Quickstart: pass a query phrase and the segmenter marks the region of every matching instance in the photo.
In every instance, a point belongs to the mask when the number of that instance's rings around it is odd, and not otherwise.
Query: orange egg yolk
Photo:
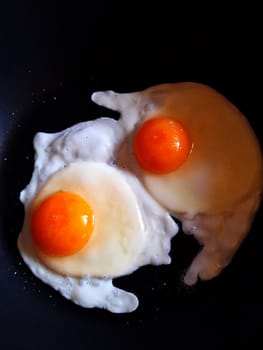
[[[59,191],[49,196],[36,207],[32,214],[31,223],[31,231],[34,242],[40,251],[50,256],[65,256],[73,254],[80,250],[88,241],[92,233],[94,224],[94,218],[92,209],[88,203],[79,195],[69,192]]]
[[[133,142],[133,148],[135,157],[141,168],[149,172],[157,174],[165,174],[176,170],[185,162],[191,150],[192,144],[189,136],[182,124],[175,120],[175,119],[163,116],[156,116],[144,122],[139,128],[135,134]]]

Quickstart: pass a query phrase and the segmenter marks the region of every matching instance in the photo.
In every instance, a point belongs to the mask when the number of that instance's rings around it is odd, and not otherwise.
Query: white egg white
[[[20,199],[26,207],[40,187],[48,178],[52,174],[73,162],[80,161],[99,161],[112,164],[114,160],[114,153],[123,139],[124,135],[123,131],[116,121],[110,118],[99,118],[98,120],[79,123],[57,133],[48,133],[38,132],[34,138],[35,160],[34,169],[30,183],[20,194]]]
[[[21,193],[20,198],[25,205],[26,213],[23,228],[18,240],[18,247],[22,257],[33,273],[41,280],[60,292],[63,296],[84,307],[94,307],[103,308],[116,313],[130,312],[136,309],[138,305],[137,297],[133,294],[116,288],[112,283],[112,278],[131,273],[141,266],[149,264],[159,265],[164,264],[169,264],[171,260],[169,255],[171,238],[178,232],[178,226],[167,212],[149,195],[140,182],[133,174],[116,168],[114,164],[118,148],[123,140],[124,132],[117,122],[108,118],[102,118],[97,120],[78,124],[58,133],[52,134],[38,133],[34,139],[35,155],[35,166],[30,182]],[[104,170],[110,167],[113,174],[117,174],[125,185],[123,192],[127,186],[134,199],[129,203],[124,207],[136,206],[135,210],[142,224],[139,232],[134,232],[135,236],[143,236],[143,240],[139,239],[137,253],[126,270],[109,276],[99,277],[91,273],[82,273],[78,276],[62,273],[44,263],[30,238],[30,229],[28,219],[31,205],[47,184],[52,183],[52,179],[56,177],[70,169],[80,167],[80,174],[82,166],[89,166],[94,167],[94,178],[96,178],[96,168],[100,167]],[[85,193],[84,179],[81,184]],[[103,190],[99,195],[103,197]],[[74,189],[74,176],[72,182]],[[115,254],[118,258],[118,250]]]

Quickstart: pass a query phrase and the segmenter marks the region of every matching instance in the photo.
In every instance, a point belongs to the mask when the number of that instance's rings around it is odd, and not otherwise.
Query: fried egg
[[[117,163],[118,166],[136,174],[150,194],[165,208],[182,222],[183,230],[187,233],[193,234],[203,247],[193,261],[184,278],[185,283],[189,285],[195,284],[198,279],[207,280],[217,276],[229,263],[248,232],[260,202],[262,193],[262,156],[258,140],[246,118],[234,105],[218,92],[204,84],[187,83],[163,84],[151,87],[142,91],[129,93],[119,93],[112,91],[93,92],[92,99],[95,103],[120,112],[119,124],[126,134],[125,140],[119,148]]]
[[[83,307],[100,307],[116,313],[130,312],[138,308],[138,298],[133,294],[115,287],[111,281],[115,278],[130,274],[142,266],[150,264],[157,265],[170,263],[171,259],[169,255],[171,239],[178,231],[178,226],[171,217],[148,193],[134,174],[115,167],[115,157],[125,134],[122,127],[115,120],[108,118],[101,118],[96,120],[78,124],[55,134],[37,133],[34,139],[35,155],[35,166],[30,182],[21,193],[20,198],[25,206],[25,218],[22,230],[18,239],[18,248],[26,264],[36,276],[59,292],[66,298]]]

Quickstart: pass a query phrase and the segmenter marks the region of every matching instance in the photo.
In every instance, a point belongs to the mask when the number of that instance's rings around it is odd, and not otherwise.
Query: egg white
[[[36,276],[60,292],[63,296],[84,307],[94,307],[105,308],[112,312],[130,312],[136,309],[138,305],[137,297],[131,293],[115,288],[112,283],[112,278],[131,273],[141,266],[149,264],[169,264],[171,260],[169,255],[171,238],[178,232],[178,226],[166,211],[149,195],[140,182],[133,174],[116,168],[114,164],[117,151],[123,139],[124,132],[117,122],[108,118],[102,118],[97,120],[78,124],[56,134],[38,133],[34,139],[35,155],[35,165],[31,180],[19,197],[25,206],[26,213],[23,228],[18,240],[18,248],[25,262]],[[50,193],[61,188],[86,195],[96,202],[96,195],[101,198],[97,207],[101,212],[99,219],[106,220],[103,210],[109,206],[109,194],[113,207],[115,195],[111,188],[111,193],[104,193],[103,172],[105,176],[105,183],[109,184],[111,180],[120,196],[123,208],[115,207],[115,215],[119,216],[120,222],[125,215],[120,213],[130,210],[131,216],[130,220],[131,228],[128,233],[126,247],[131,251],[121,263],[117,263],[118,257],[122,256],[116,248],[119,244],[116,239],[112,249],[116,251],[116,260],[112,254],[114,268],[105,262],[102,270],[103,255],[107,252],[102,250],[101,261],[99,255],[99,248],[93,256],[91,248],[88,259],[84,248],[80,253],[75,254],[75,263],[70,262],[70,257],[64,259],[63,264],[55,260],[46,260],[37,250],[30,237],[29,219],[31,207]],[[91,238],[89,243],[94,249],[101,230],[102,237],[111,234],[110,225],[101,221],[101,226]],[[100,177],[101,188],[93,186]],[[74,266],[73,271],[68,269]]]
[[[119,151],[117,165],[130,171],[138,176],[151,195],[174,216],[182,221],[184,231],[193,235],[202,244],[203,248],[193,261],[184,278],[185,284],[195,284],[198,279],[208,280],[218,275],[224,267],[228,265],[248,232],[262,196],[263,173],[262,153],[256,136],[244,115],[229,101],[223,96],[212,88],[202,84],[186,82],[182,83],[156,85],[142,91],[127,93],[119,93],[112,91],[101,91],[93,93],[92,99],[95,103],[120,112],[119,124],[126,133],[126,137]],[[146,120],[156,115],[165,115],[175,119],[182,123],[188,132],[193,144],[192,150],[188,158],[182,166],[175,171],[164,175],[156,175],[143,170],[138,165],[133,154],[132,143],[135,131]]]

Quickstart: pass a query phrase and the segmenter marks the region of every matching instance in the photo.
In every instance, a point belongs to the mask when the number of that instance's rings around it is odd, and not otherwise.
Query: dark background
[[[125,287],[139,296],[140,306],[134,313],[119,315],[96,309],[83,309],[67,301],[32,275],[21,260],[16,247],[16,240],[23,221],[23,209],[18,199],[19,193],[30,179],[33,165],[32,138],[37,131],[55,132],[80,121],[105,116],[118,116],[93,104],[89,96],[94,90],[110,89],[121,91],[136,91],[162,82],[195,81],[208,84],[220,91],[247,116],[262,145],[262,88],[261,21],[259,9],[217,5],[193,8],[188,2],[183,10],[177,1],[171,4],[161,1],[158,6],[151,3],[100,1],[93,2],[79,1],[17,1],[0,3],[0,214],[0,349],[38,349],[57,348],[61,349],[114,348],[134,349],[167,347],[182,348],[198,347],[220,349],[228,345],[253,349],[258,340],[262,346],[263,323],[262,284],[262,209],[261,207],[249,234],[232,262],[218,278],[191,288],[185,288],[181,281],[182,274],[199,248],[194,241],[180,233],[173,240],[171,265],[164,267],[144,267],[132,275],[118,280],[115,284]]]

